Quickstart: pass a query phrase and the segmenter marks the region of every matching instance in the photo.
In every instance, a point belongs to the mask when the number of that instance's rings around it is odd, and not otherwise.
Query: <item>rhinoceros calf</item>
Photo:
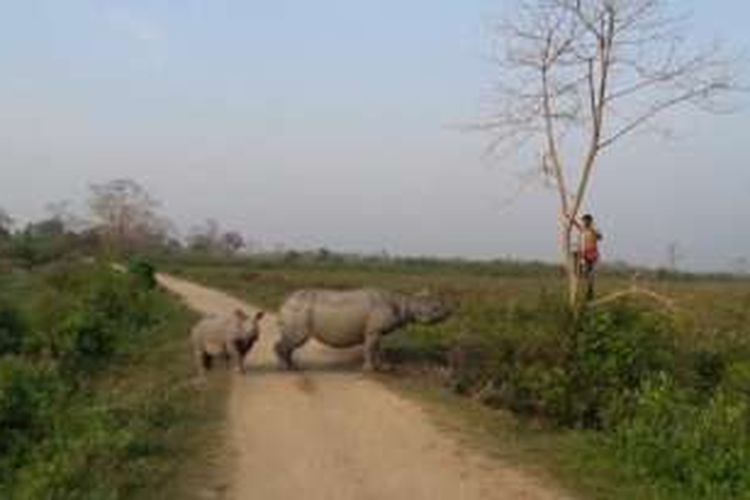
[[[216,315],[205,317],[196,324],[191,333],[191,340],[196,364],[200,376],[205,375],[206,370],[210,369],[214,358],[223,357],[228,363],[235,361],[238,372],[244,372],[243,360],[247,353],[251,350],[259,335],[259,323],[264,315],[264,311],[259,311],[251,318],[242,311],[238,309],[231,315],[222,316]]]
[[[364,344],[364,370],[370,371],[378,368],[380,357],[380,341],[383,336],[411,322],[432,323],[442,320],[449,315],[449,311],[441,301],[423,295],[411,296],[374,288],[346,291],[337,291],[317,289],[299,290],[288,297],[280,309],[278,314],[281,337],[274,347],[279,360],[284,367],[291,369],[295,367],[292,357],[293,352],[311,338],[331,347],[344,348]]]

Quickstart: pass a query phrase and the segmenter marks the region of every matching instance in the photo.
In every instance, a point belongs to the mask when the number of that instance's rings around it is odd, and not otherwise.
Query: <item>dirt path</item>
[[[536,499],[562,498],[530,477],[504,463],[484,457],[472,450],[463,450],[450,438],[437,431],[419,406],[395,394],[376,382],[359,373],[360,354],[358,350],[336,351],[311,343],[295,354],[305,371],[293,373],[279,371],[272,350],[277,331],[275,319],[269,315],[262,327],[261,339],[249,359],[249,373],[245,376],[233,375],[229,407],[229,439],[234,456],[229,488],[216,498],[271,500],[387,500]],[[239,306],[251,312],[251,307],[223,293],[168,276],[159,276],[163,285],[183,297],[191,307],[202,313],[227,312]]]

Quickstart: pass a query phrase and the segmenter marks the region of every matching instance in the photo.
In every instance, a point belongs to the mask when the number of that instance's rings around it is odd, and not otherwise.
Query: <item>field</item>
[[[747,398],[750,392],[750,283],[732,278],[646,273],[639,284],[669,298],[674,308],[644,298],[611,302],[573,319],[561,301],[561,278],[552,266],[501,263],[487,264],[429,261],[358,261],[252,259],[229,262],[185,260],[162,264],[166,270],[224,289],[250,302],[273,310],[291,290],[304,287],[348,288],[362,286],[378,286],[410,293],[427,288],[449,300],[456,308],[452,319],[436,327],[415,326],[388,339],[385,352],[396,368],[382,380],[422,400],[446,426],[457,419],[467,423],[462,437],[482,448],[544,471],[587,498],[741,498],[750,492],[750,411]],[[606,272],[600,279],[600,295],[630,285],[628,275]]]

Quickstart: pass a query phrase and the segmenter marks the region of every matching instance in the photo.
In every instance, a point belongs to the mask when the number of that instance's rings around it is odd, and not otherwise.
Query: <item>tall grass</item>
[[[422,365],[440,367],[443,383],[459,394],[469,395],[491,407],[510,410],[520,418],[544,423],[544,427],[559,433],[594,434],[597,445],[577,474],[596,473],[597,461],[615,460],[623,475],[639,487],[640,496],[658,498],[739,498],[750,495],[749,425],[750,367],[750,284],[744,281],[680,276],[673,280],[655,277],[648,285],[675,298],[680,307],[676,315],[648,303],[626,302],[592,309],[574,318],[562,302],[560,284],[554,272],[485,273],[452,262],[442,268],[433,262],[406,265],[399,263],[360,266],[296,262],[287,265],[245,262],[238,265],[182,267],[181,272],[211,285],[222,287],[265,307],[276,307],[288,292],[298,288],[379,286],[411,293],[427,286],[457,304],[453,317],[444,324],[432,327],[414,326],[387,339],[385,346],[388,357],[401,366]],[[600,288],[606,292],[625,283],[619,274],[604,274]]]

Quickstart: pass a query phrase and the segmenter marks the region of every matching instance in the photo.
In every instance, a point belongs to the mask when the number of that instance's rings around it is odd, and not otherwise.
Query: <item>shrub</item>
[[[570,350],[566,368],[568,399],[565,414],[561,415],[563,422],[569,425],[587,428],[600,428],[611,426],[628,412],[633,392],[639,389],[643,382],[659,372],[674,370],[673,350],[670,343],[671,325],[665,318],[624,305],[600,311],[587,312],[578,325],[572,331]]]
[[[413,325],[402,332],[386,337],[383,348],[385,357],[389,362],[398,363],[443,363],[450,342],[448,330],[439,326],[427,327],[423,325]]]
[[[699,348],[684,354],[686,367],[682,371],[681,375],[683,384],[694,389],[701,395],[708,397],[712,395],[725,378],[728,360],[726,353],[713,349]]]
[[[22,350],[26,334],[26,325],[21,315],[17,309],[0,300],[0,356],[7,354],[18,354]]]
[[[105,314],[86,308],[81,308],[67,316],[64,322],[55,333],[53,352],[55,356],[62,364],[64,370],[68,373],[80,370],[89,371],[104,366],[115,353],[118,340],[118,331],[115,325],[108,323]]]
[[[64,388],[53,369],[34,365],[18,357],[10,356],[0,360],[0,485],[9,479],[8,475],[14,464],[25,456],[35,443],[39,442],[50,430],[50,423],[54,416],[55,406]]]
[[[665,492],[680,498],[750,498],[750,435],[748,431],[750,412],[747,401],[719,392],[705,405],[695,405],[688,391],[679,388],[669,376],[662,375],[647,382],[639,392],[634,414],[616,427],[612,441],[615,451],[636,474],[657,484]]]
[[[150,290],[155,288],[157,284],[155,267],[150,263],[141,259],[132,259],[128,266],[128,273],[142,286],[146,289]]]
[[[66,498],[122,498],[123,487],[121,473],[131,467],[127,450],[137,437],[132,422],[140,422],[140,415],[131,415],[131,422],[117,422],[109,406],[90,394],[83,393],[72,397],[60,403],[59,409],[66,413],[55,420],[53,433],[49,439],[35,443],[33,452],[17,471],[12,487],[14,498],[44,498],[60,496]],[[108,479],[103,482],[102,475]]]
[[[119,352],[127,351],[135,336],[157,322],[159,305],[151,292],[145,290],[130,277],[116,272],[106,267],[91,268],[79,267],[57,269],[47,274],[43,281],[44,286],[30,302],[29,313],[33,319],[33,333],[29,335],[26,343],[28,352],[39,354],[47,353],[62,364],[65,373],[69,375],[77,371],[90,371],[104,366]]]
[[[131,276],[103,267],[74,264],[40,268],[18,277],[26,291],[22,296],[7,291],[17,290],[1,282],[4,294],[22,303],[23,307],[0,308],[0,325],[23,326],[21,339],[10,344],[4,335],[0,340],[11,346],[0,357],[0,498],[109,498],[136,497],[138,489],[162,479],[167,472],[166,444],[177,423],[185,418],[187,387],[174,388],[188,358],[179,358],[179,368],[174,374],[166,371],[161,360],[183,355],[182,335],[189,319],[165,295],[147,290]],[[147,364],[152,373],[144,377],[139,364]],[[154,344],[167,350],[151,357]],[[164,328],[178,320],[177,328]]]
[[[455,337],[440,337],[450,345],[445,349],[453,376],[452,385],[460,393],[482,392],[482,399],[493,406],[505,407],[520,413],[546,416],[563,426],[601,429],[611,425],[626,414],[633,404],[631,395],[647,379],[657,372],[674,370],[674,350],[670,342],[673,325],[665,318],[625,306],[589,311],[581,318],[575,319],[563,304],[542,294],[536,305],[523,306],[510,302],[503,307],[472,312],[471,321],[484,329]]]

